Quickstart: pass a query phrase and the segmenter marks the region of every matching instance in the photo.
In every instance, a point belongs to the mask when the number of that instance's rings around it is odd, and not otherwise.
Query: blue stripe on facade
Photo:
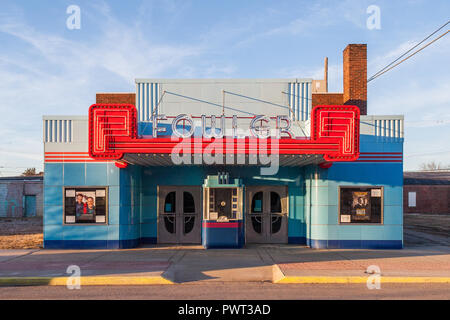
[[[299,244],[306,245],[306,237],[288,237],[288,243],[291,244]]]
[[[44,240],[44,248],[47,249],[121,249],[134,248],[142,244],[156,244],[157,242],[156,237],[147,237],[138,239],[116,240]]]
[[[318,249],[403,249],[403,244],[402,240],[323,240],[307,239],[306,242],[310,247]]]

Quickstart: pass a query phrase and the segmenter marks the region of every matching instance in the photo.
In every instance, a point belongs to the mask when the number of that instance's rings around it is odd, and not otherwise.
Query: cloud
[[[79,40],[75,33],[72,38],[62,36],[52,32],[42,32],[28,24],[17,11],[12,15],[2,14],[0,21],[0,35],[6,38],[10,46],[4,46],[0,52],[0,111],[2,115],[0,122],[0,131],[3,137],[9,137],[0,141],[0,166],[9,167],[25,165],[26,159],[31,160],[35,167],[38,160],[42,160],[42,114],[85,114],[88,106],[94,102],[96,91],[111,90],[111,86],[127,90],[134,91],[134,79],[138,77],[157,77],[169,72],[177,73],[180,67],[186,66],[187,59],[200,56],[204,51],[201,45],[181,44],[170,45],[153,41],[143,35],[142,30],[132,24],[126,24],[113,16],[108,6],[103,2],[92,7],[98,19],[103,21],[94,40]],[[209,65],[210,72],[220,72],[220,67]]]
[[[317,2],[302,6],[297,15],[298,17],[290,20],[286,23],[284,18],[283,23],[276,26],[268,27],[264,27],[267,23],[267,19],[262,19],[258,29],[263,31],[254,33],[237,43],[237,46],[246,45],[257,40],[283,35],[294,36],[311,36],[316,35],[318,30],[322,30],[340,24],[344,21],[349,23],[359,28],[366,28],[365,23],[365,14],[366,6],[362,3],[349,0],[334,2],[332,6],[328,5],[326,6],[321,3]],[[294,7],[292,11],[285,11],[290,14],[296,10]],[[354,14],[359,11],[362,14]]]

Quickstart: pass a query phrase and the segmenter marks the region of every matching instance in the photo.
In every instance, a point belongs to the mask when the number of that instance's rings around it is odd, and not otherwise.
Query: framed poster
[[[107,187],[64,187],[64,224],[107,224]]]
[[[377,186],[341,186],[339,189],[339,223],[382,223],[383,209],[383,187]]]

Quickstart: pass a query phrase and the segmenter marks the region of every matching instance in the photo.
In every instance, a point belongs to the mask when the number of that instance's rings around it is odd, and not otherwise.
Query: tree
[[[37,173],[36,168],[27,168],[22,174],[22,176],[30,176],[41,175],[44,173],[42,172]]]
[[[438,170],[447,169],[450,167],[448,166],[444,166],[440,163],[436,163],[435,161],[432,161],[427,163],[423,163],[420,165],[420,169],[423,170]]]

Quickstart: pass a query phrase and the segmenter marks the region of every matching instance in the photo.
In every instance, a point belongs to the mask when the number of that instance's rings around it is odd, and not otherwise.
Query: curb
[[[161,276],[151,277],[119,276],[86,276],[84,277],[80,277],[80,285],[97,285],[101,286],[116,285],[169,285],[175,283]],[[41,285],[54,286],[65,286],[73,283],[74,279],[73,277],[5,277],[0,279],[0,286],[37,286]]]
[[[334,277],[322,276],[286,276],[273,283],[286,284],[342,284],[367,283],[369,279],[373,281],[374,279],[369,277],[349,276],[338,276]],[[450,283],[450,277],[399,277],[379,276],[380,282],[383,283]]]

